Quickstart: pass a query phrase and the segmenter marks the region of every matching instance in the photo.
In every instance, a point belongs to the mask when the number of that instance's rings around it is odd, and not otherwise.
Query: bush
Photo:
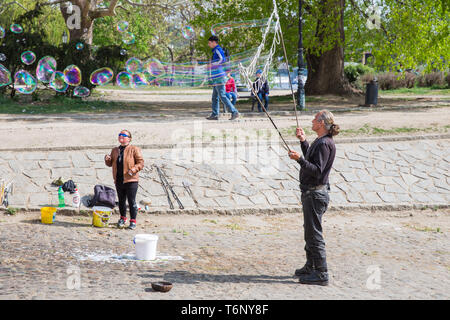
[[[352,83],[356,82],[358,79],[360,77],[367,74],[375,72],[374,71],[374,69],[369,67],[362,64],[357,64],[355,65],[348,65],[344,67],[344,73],[349,82]]]
[[[420,87],[437,87],[444,86],[445,84],[444,73],[442,72],[433,72],[431,73],[418,76],[417,81],[417,86]]]
[[[383,90],[391,90],[396,89],[402,87],[401,83],[398,79],[398,75],[394,73],[390,72],[379,74],[378,73],[377,79],[378,77],[378,84],[380,89]]]
[[[415,74],[408,72],[402,73],[398,73],[386,72],[388,73],[377,74],[379,88],[382,90],[391,90],[401,88],[413,88],[415,85],[417,76]]]

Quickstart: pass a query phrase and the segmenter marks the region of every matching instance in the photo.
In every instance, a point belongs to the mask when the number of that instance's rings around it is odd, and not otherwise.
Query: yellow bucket
[[[57,209],[58,208],[52,207],[42,207],[41,210],[41,222],[45,224],[51,224],[54,222]]]
[[[109,224],[109,220],[112,214],[112,209],[107,207],[98,207],[94,206],[93,209],[93,220],[92,224],[96,227],[107,227]]]

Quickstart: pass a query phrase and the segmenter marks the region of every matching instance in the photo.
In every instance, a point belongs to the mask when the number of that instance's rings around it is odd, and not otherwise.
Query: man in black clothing
[[[306,284],[328,285],[328,273],[326,259],[325,244],[322,232],[322,225],[321,220],[323,215],[327,209],[329,201],[329,182],[328,177],[334,161],[336,150],[333,136],[339,133],[339,126],[334,123],[334,118],[331,112],[327,110],[322,110],[316,114],[312,122],[312,130],[316,132],[317,137],[311,145],[306,141],[306,136],[302,128],[297,128],[296,136],[300,140],[303,156],[293,150],[289,151],[289,157],[299,163],[301,167],[300,174],[300,188],[302,193],[301,197],[304,219],[304,231],[306,256],[307,260],[305,266],[300,269],[295,270],[295,275],[300,277],[299,282]]]

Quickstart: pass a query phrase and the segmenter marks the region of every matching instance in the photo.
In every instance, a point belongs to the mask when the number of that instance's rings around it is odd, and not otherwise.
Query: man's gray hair
[[[334,123],[334,118],[333,114],[329,111],[325,109],[320,111],[320,115],[318,118],[318,120],[323,120],[326,128],[328,130],[330,130],[331,127]]]

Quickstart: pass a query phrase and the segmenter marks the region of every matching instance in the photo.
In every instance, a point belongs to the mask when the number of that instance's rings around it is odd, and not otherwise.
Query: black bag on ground
[[[77,187],[73,180],[67,180],[62,186],[62,190],[65,192],[69,191],[72,195],[75,191],[75,190]]]
[[[102,185],[96,185],[94,188],[94,196],[89,202],[89,207],[98,206],[103,206],[111,208],[111,209],[115,207],[116,203],[115,198],[116,200],[116,191],[113,189],[109,187]]]

